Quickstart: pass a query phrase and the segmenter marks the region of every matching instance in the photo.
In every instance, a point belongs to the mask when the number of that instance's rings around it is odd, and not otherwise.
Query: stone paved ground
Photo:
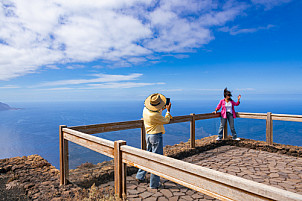
[[[159,189],[150,189],[148,183],[142,183],[138,184],[138,183],[135,179],[135,174],[127,177],[127,200],[134,201],[166,201],[170,200],[173,201],[208,200],[218,200],[211,197],[195,191],[175,183],[161,178],[162,187]],[[101,188],[113,190],[114,182],[110,182],[101,185]],[[147,174],[147,179],[149,182],[149,174]]]
[[[199,165],[242,177],[248,179],[267,184],[302,194],[302,147],[274,144],[273,146],[269,146],[264,142],[245,139],[238,141],[227,140],[216,142],[214,136],[196,140],[196,148],[191,150],[189,142],[165,147],[165,155],[184,160]],[[14,200],[23,200],[27,197],[31,200],[82,200],[91,194],[98,193],[99,197],[110,196],[113,188],[113,182],[102,184],[105,182],[113,180],[113,166],[112,162],[106,162],[96,165],[90,164],[84,164],[74,172],[72,170],[70,177],[72,183],[64,186],[59,186],[59,171],[40,156],[36,155],[31,156],[17,157],[6,159],[0,159],[0,200],[9,200],[8,197]],[[136,175],[128,176],[128,200],[214,200],[214,199],[168,181],[162,179],[163,188],[155,192],[150,190],[147,184],[142,183],[138,185],[134,178]],[[138,171],[128,167],[128,173],[132,174]],[[96,184],[94,188],[88,189],[82,189],[90,187],[94,183]],[[13,198],[12,194],[19,194]],[[16,193],[19,189],[21,193]],[[78,180],[74,180],[75,176]]]
[[[286,190],[302,194],[302,158],[299,158],[290,156],[251,149],[235,147],[236,146],[225,146],[207,151],[201,154],[186,158],[184,161],[210,168],[222,172],[245,178],[246,179],[265,184]]]
[[[232,146],[224,146],[210,150],[204,152],[184,159],[183,161],[189,162],[198,165],[237,176],[257,182],[262,183],[286,190],[302,194],[302,158],[301,158],[251,149]],[[135,180],[135,174],[127,177],[128,184],[127,185],[128,200],[133,200],[137,201],[142,200],[148,200],[160,201],[167,200],[217,200],[208,196],[169,181],[161,179],[164,188],[157,190],[151,190],[146,182],[138,184]],[[104,187],[111,187],[112,189],[113,181],[100,186]]]

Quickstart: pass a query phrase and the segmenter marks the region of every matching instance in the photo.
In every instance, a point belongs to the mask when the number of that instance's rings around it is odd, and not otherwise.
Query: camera
[[[170,101],[170,98],[166,98],[166,105],[169,105]]]

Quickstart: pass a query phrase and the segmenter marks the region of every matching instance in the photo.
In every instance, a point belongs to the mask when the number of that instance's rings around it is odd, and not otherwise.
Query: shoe
[[[163,188],[162,184],[160,183],[158,187],[149,187],[152,189],[159,189]]]
[[[238,138],[236,138],[232,140],[240,141],[240,138],[236,137]]]
[[[145,178],[141,180],[136,178],[136,180],[139,184],[142,183],[147,183],[148,182],[146,178]]]
[[[216,141],[218,141],[222,140],[222,138],[218,137],[217,136]]]

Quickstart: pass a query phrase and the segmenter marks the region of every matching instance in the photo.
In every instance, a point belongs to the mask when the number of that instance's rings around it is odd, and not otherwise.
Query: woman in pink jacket
[[[240,138],[238,138],[234,127],[234,118],[236,118],[236,114],[234,108],[234,106],[238,106],[240,103],[240,101],[241,95],[238,96],[238,101],[236,102],[234,102],[231,98],[232,95],[230,91],[226,90],[228,89],[226,87],[224,90],[224,99],[220,100],[220,101],[215,110],[216,111],[212,112],[216,114],[219,109],[222,108],[221,111],[221,122],[218,133],[218,138],[215,140],[220,140],[222,139],[223,129],[228,119],[232,134],[233,140],[240,140]]]

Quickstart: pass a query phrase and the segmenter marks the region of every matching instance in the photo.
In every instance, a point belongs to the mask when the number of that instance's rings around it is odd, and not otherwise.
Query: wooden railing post
[[[126,192],[127,186],[127,178],[126,180],[127,174],[127,165],[128,164],[124,163],[122,165],[123,172],[122,170],[122,194],[123,200],[126,200],[127,196],[127,190]]]
[[[272,114],[271,112],[267,112],[266,127],[266,140],[267,144],[272,145],[273,145],[273,127]]]
[[[125,170],[126,165],[123,165],[122,160],[122,153],[120,149],[122,145],[126,145],[126,142],[122,140],[119,140],[114,142],[114,177],[115,193],[119,198],[123,198],[123,194],[126,195],[126,183],[125,178],[126,180],[126,174]]]
[[[195,148],[195,114],[193,113],[189,114],[192,116],[192,119],[190,123],[190,142],[191,148]]]
[[[63,128],[67,128],[67,126],[65,125],[60,125],[59,136],[60,155],[60,185],[64,185],[67,184],[66,172],[68,165],[67,166],[68,160],[67,158],[66,160],[66,151],[68,151],[68,146],[67,149],[65,147],[67,143],[66,143],[64,139]]]
[[[65,174],[65,184],[68,184],[69,182],[69,153],[68,140],[64,139],[64,157],[65,171],[64,176]]]
[[[227,121],[226,121],[223,132],[223,139],[227,139],[228,134],[228,130]]]
[[[146,134],[145,129],[144,122],[142,123],[141,132],[141,148],[142,150],[146,150]],[[144,118],[140,119],[143,120],[143,119]]]

